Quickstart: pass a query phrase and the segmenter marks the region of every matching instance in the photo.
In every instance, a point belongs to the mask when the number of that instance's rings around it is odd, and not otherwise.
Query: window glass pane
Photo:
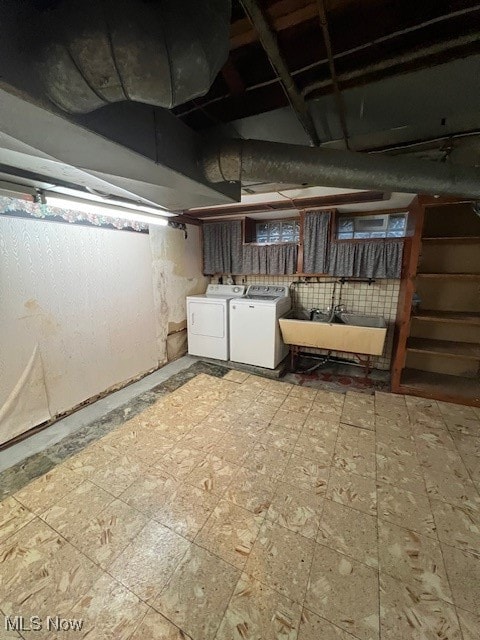
[[[339,233],[346,233],[348,232],[353,234],[354,227],[354,223],[352,218],[342,217],[340,217],[338,221],[338,229]]]
[[[281,228],[281,238],[282,242],[293,242],[294,238],[294,225],[293,221],[287,221],[282,223]]]
[[[353,233],[349,232],[345,233],[341,232],[339,232],[337,236],[337,238],[342,240],[349,239],[353,239]]]
[[[269,231],[268,236],[269,242],[280,242],[281,238],[281,223],[279,222],[272,222],[268,224]]]
[[[405,233],[406,223],[406,216],[403,214],[395,215],[389,215],[388,230],[390,232],[400,232]]]
[[[372,233],[370,232],[355,232],[354,234],[354,238],[357,239],[369,239],[372,237]]]
[[[300,225],[298,221],[295,221],[294,224],[294,241],[297,242],[299,241],[300,233]]]
[[[257,223],[256,226],[256,242],[259,243],[266,243],[268,240],[268,227],[267,223]]]

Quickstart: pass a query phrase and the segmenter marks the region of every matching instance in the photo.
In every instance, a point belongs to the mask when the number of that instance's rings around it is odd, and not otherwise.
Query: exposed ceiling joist
[[[325,207],[338,207],[336,206],[382,201],[388,199],[389,195],[383,192],[373,191],[360,191],[358,192],[325,196],[319,196],[303,198],[289,198],[286,196],[284,200],[276,200],[264,202],[233,205],[224,207],[195,208],[187,211],[188,216],[199,219],[205,219],[213,217],[247,215],[250,213],[257,213],[267,211],[282,211],[294,209],[309,209]]]
[[[244,9],[258,33],[261,42],[289,100],[296,114],[310,141],[313,146],[318,146],[320,143],[313,120],[309,112],[308,107],[306,102],[300,93],[291,75],[286,62],[280,50],[275,32],[270,25],[267,18],[256,0],[240,0]]]

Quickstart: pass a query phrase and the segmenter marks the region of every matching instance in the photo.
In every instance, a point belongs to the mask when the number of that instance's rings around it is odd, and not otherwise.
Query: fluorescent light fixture
[[[145,213],[121,207],[115,207],[94,201],[88,202],[66,197],[62,198],[54,196],[47,195],[47,204],[54,207],[87,213],[100,215],[112,218],[118,218],[134,222],[154,225],[167,226],[169,221],[164,217],[154,214]]]
[[[155,215],[159,214],[168,217],[176,216],[177,214],[160,207],[155,207],[140,203],[131,202],[107,196],[103,197],[99,194],[87,192],[80,192],[77,190],[65,187],[56,187],[46,192],[47,199],[51,195],[54,197],[60,196],[61,197],[66,196],[82,201],[91,201],[101,205],[125,208],[130,210],[154,214]]]

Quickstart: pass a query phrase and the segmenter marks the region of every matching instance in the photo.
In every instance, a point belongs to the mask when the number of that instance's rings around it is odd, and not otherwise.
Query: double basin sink
[[[347,313],[337,313],[332,317],[330,313],[314,312],[311,320],[308,313],[300,311],[294,311],[279,320],[283,340],[286,344],[366,355],[381,355],[383,352],[387,329],[385,319],[381,317]]]

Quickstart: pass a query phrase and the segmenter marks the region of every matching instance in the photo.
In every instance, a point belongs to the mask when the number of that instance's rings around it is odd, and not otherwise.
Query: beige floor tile
[[[325,495],[327,489],[327,485],[330,468],[327,464],[322,465],[312,460],[295,455],[292,455],[287,465],[282,478],[283,482],[307,491],[312,492],[319,496]]]
[[[249,375],[248,373],[243,372],[234,370],[230,370],[224,377],[224,380],[228,380],[237,383],[242,383],[248,379]]]
[[[75,532],[69,533],[71,542],[81,551],[95,563],[106,569],[124,549],[128,544],[141,530],[147,522],[147,517],[120,500],[114,500],[97,517],[85,521]]]
[[[56,503],[64,496],[81,484],[84,479],[82,475],[68,468],[64,465],[60,465],[36,479],[21,490],[15,494],[15,498],[31,511],[39,515]]]
[[[446,472],[439,469],[423,468],[427,491],[430,497],[461,506],[473,509],[480,510],[480,496],[474,485],[470,480],[464,479],[460,479],[453,473]]]
[[[298,640],[354,640],[354,636],[346,632],[324,619],[311,612],[306,609],[303,609],[298,636]]]
[[[299,438],[299,432],[280,425],[272,424],[268,426],[265,435],[261,441],[265,444],[285,451],[289,453],[292,453]]]
[[[395,485],[402,489],[416,493],[426,494],[426,488],[421,466],[416,458],[402,452],[403,453],[389,457],[377,453],[376,457],[377,467],[377,480],[390,484]]]
[[[318,404],[323,404],[327,406],[335,406],[341,408],[343,407],[346,395],[346,394],[330,391],[319,389],[315,398],[314,402]]]
[[[285,398],[281,408],[283,410],[297,413],[301,413],[308,414],[313,403],[313,396],[310,396],[310,398],[299,396],[295,396],[291,393]]]
[[[245,572],[285,596],[298,603],[302,603],[304,598],[313,554],[314,545],[313,541],[292,532],[279,525],[265,521],[261,528],[245,568]]]
[[[263,403],[269,405],[278,409],[282,405],[285,400],[285,395],[281,393],[277,393],[268,389],[265,389],[260,393],[256,399],[257,402]]]
[[[285,470],[291,454],[268,443],[258,442],[253,447],[244,463],[245,467],[253,471],[266,475],[275,480],[279,478]]]
[[[226,430],[213,427],[209,424],[201,423],[183,437],[178,443],[179,446],[204,452],[206,454],[213,453],[217,444],[228,432]]]
[[[162,457],[158,462],[158,466],[179,479],[183,479],[187,476],[205,459],[206,455],[205,453],[192,448],[184,447],[179,443]]]
[[[216,456],[234,464],[241,466],[256,442],[246,435],[238,435],[231,431],[223,436],[221,440],[217,442],[213,452]]]
[[[114,459],[108,464],[100,468],[89,477],[90,481],[117,497],[121,494],[147,471],[147,465],[130,455],[122,455]]]
[[[457,614],[459,619],[460,625],[463,635],[463,640],[477,640],[480,636],[480,615],[476,615],[472,613],[458,609],[457,610]]]
[[[0,502],[0,543],[16,532],[29,522],[35,517],[33,513],[27,509],[24,505],[19,502],[13,497],[9,497]]]
[[[299,431],[301,430],[307,418],[307,414],[305,413],[290,411],[280,408],[273,417],[271,421],[273,424],[277,424]]]
[[[294,533],[298,533],[308,538],[315,539],[319,526],[324,500],[312,491],[305,491],[297,487],[282,482],[278,482],[277,490],[267,513],[267,518],[271,521],[285,527]]]
[[[137,439],[125,451],[121,452],[135,458],[143,464],[153,464],[159,462],[175,445],[175,441],[179,439],[176,434],[175,437],[167,437],[164,435],[160,435],[159,429],[150,429],[142,431],[140,427]]]
[[[316,418],[321,420],[333,422],[340,422],[342,411],[342,406],[333,403],[331,404],[326,404],[318,403],[314,401],[308,415],[308,420]]]
[[[87,478],[101,467],[109,463],[112,459],[118,455],[118,450],[107,441],[102,438],[96,442],[88,446],[78,454],[66,460],[64,464],[66,468],[74,470],[80,473]]]
[[[331,500],[358,510],[371,515],[376,515],[377,511],[376,485],[375,480],[347,472],[340,469],[332,468],[330,474],[326,497]]]
[[[476,454],[471,454],[461,453],[462,458],[463,462],[469,473],[472,480],[477,483],[480,483],[480,456]]]
[[[445,543],[480,556],[480,512],[466,507],[461,507],[432,499],[431,503],[438,534],[438,538]]]
[[[246,574],[242,574],[216,636],[216,640],[248,639],[275,640],[296,640],[301,613],[301,606],[278,593]]]
[[[264,515],[267,511],[271,503],[275,490],[275,482],[268,476],[246,468],[241,468],[233,478],[226,492],[224,497],[235,504],[257,515]]]
[[[378,518],[409,529],[430,537],[437,538],[436,528],[429,500],[426,496],[418,493],[413,493],[392,485],[377,482]]]
[[[480,437],[475,437],[454,433],[453,438],[454,442],[459,452],[462,456],[462,458],[464,454],[480,457]]]
[[[372,431],[376,430],[375,429],[375,418],[373,412],[369,414],[362,410],[354,411],[346,411],[344,407],[341,417],[341,423]]]
[[[391,445],[400,447],[404,446],[406,441],[410,446],[414,444],[412,427],[409,422],[408,416],[405,418],[397,419],[389,417],[382,417],[376,416],[376,439],[378,443],[383,443],[387,446]]]
[[[305,602],[306,608],[323,617],[362,640],[379,639],[378,571],[321,545],[317,545],[315,551]]]
[[[241,413],[241,419],[244,423],[257,422],[271,422],[277,410],[277,407],[255,401],[251,403],[246,403]]]
[[[474,555],[454,548],[444,544],[441,544],[447,573],[453,595],[453,600],[455,605],[473,613],[478,613],[480,598],[480,557]]]
[[[218,494],[220,496],[224,494],[232,479],[239,472],[239,467],[231,462],[228,462],[214,455],[209,455],[186,477],[186,482],[210,493]]]
[[[387,575],[381,575],[380,584],[381,636],[382,640],[461,640],[461,635],[454,607],[438,598],[424,595],[421,590],[417,590]]]
[[[205,523],[213,511],[220,498],[216,493],[211,493],[192,485],[185,483],[180,484],[154,512],[153,518],[189,540],[193,540]]]
[[[161,524],[154,522],[149,522],[142,530],[129,544],[108,570],[113,577],[143,600],[150,601],[155,598],[168,581],[178,565],[192,544]]]
[[[113,496],[87,480],[72,491],[43,513],[41,517],[54,529],[67,538],[71,538],[80,527],[86,522],[97,516],[114,500]]]
[[[460,434],[477,437],[480,437],[480,419],[475,419],[460,417],[455,418],[445,418],[445,422],[447,427],[451,434]]]
[[[256,515],[226,500],[221,499],[207,521],[195,539],[195,543],[213,553],[217,556],[241,569],[245,564],[251,551],[264,517],[263,515]]]
[[[333,461],[335,467],[360,475],[368,477],[375,478],[376,467],[375,454],[375,438],[374,433],[360,428],[340,424],[338,432]]]
[[[120,499],[149,517],[153,517],[169,498],[178,486],[179,481],[170,474],[160,468],[154,468],[152,467],[137,480],[129,486],[127,490],[120,495]]]
[[[193,544],[177,568],[171,579],[154,602],[153,607],[194,639],[213,640],[227,607],[240,575],[239,570],[200,547]]]
[[[146,604],[142,602],[132,593],[105,573],[95,583],[88,592],[81,597],[72,609],[70,617],[75,618],[82,618],[84,622],[82,632],[84,637],[106,640],[129,640],[133,632],[140,622],[148,609]],[[64,635],[69,640],[74,640],[79,637],[79,632],[71,631]]]
[[[321,519],[317,538],[317,542],[355,559],[374,568],[378,568],[378,546],[377,521],[375,517],[330,500],[326,499]]]
[[[317,395],[317,389],[313,387],[302,386],[298,385],[294,385],[291,390],[289,395],[292,397],[299,398],[312,402],[316,399]]]
[[[267,390],[284,395],[285,396],[289,394],[295,385],[281,381],[268,379],[263,389]]]
[[[422,466],[424,473],[428,475],[429,471],[439,471],[443,474],[453,476],[458,480],[467,482],[471,482],[469,474],[464,464],[460,455],[456,450],[452,450],[442,447],[426,450],[417,447],[419,461]]]
[[[444,566],[440,545],[437,541],[408,530],[386,522],[379,521],[379,555],[380,571],[392,576],[417,590],[420,590],[425,597],[430,596],[436,597],[451,603],[452,598]]]
[[[61,536],[39,519],[35,519],[5,541],[0,548],[0,608],[8,615],[24,615],[27,619],[34,614],[43,617],[47,615],[67,615],[75,602],[84,594],[101,574],[101,570]],[[36,634],[40,637],[49,637],[49,634]]]
[[[413,426],[413,433],[416,441],[417,449],[421,452],[426,454],[430,451],[438,449],[447,449],[455,451],[455,444],[453,438],[447,430],[435,428],[429,426],[421,423],[418,423]]]
[[[322,438],[321,436],[311,435],[302,431],[299,436],[293,451],[296,456],[307,458],[316,462],[321,466],[330,466],[332,462],[334,446],[334,442],[333,438]]]
[[[192,638],[184,633],[163,616],[154,610],[150,608],[143,620],[129,640],[192,640]]]
[[[340,422],[339,421],[339,417],[332,416],[322,417],[310,414],[307,418],[300,436],[306,436],[315,437],[323,440],[325,445],[334,448]]]
[[[267,430],[271,425],[266,422],[253,422],[248,424],[244,423],[235,424],[232,428],[239,435],[246,436],[251,438],[256,441],[261,442],[266,442],[270,439]]]

